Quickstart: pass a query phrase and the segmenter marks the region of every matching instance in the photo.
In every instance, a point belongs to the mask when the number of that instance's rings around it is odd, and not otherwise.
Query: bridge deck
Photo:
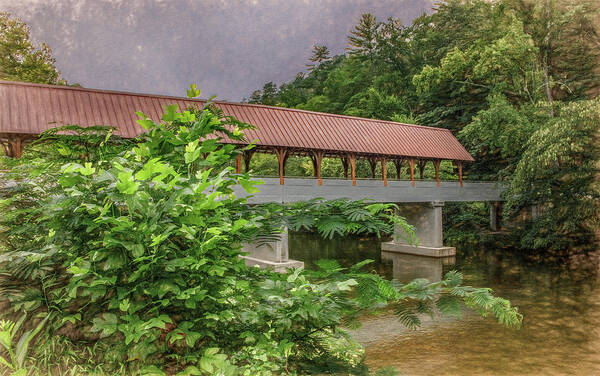
[[[415,187],[411,187],[411,182],[402,180],[390,180],[385,187],[381,180],[357,180],[356,186],[352,186],[352,180],[336,179],[324,179],[322,185],[318,185],[317,179],[293,178],[285,178],[285,184],[281,185],[278,178],[257,178],[265,183],[257,187],[261,190],[250,198],[249,202],[255,204],[273,202],[285,203],[308,200],[315,198],[331,199],[346,198],[353,200],[367,199],[377,202],[419,202],[442,201],[446,202],[469,201],[503,201],[501,194],[504,188],[495,182],[474,182],[464,181],[462,189],[457,181],[442,181],[439,188],[435,181],[415,181]],[[236,192],[240,197],[247,196],[241,187],[236,187]]]

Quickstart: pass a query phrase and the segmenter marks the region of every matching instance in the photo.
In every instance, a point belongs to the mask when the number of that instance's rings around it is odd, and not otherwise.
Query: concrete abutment
[[[258,240],[252,243],[243,244],[242,251],[248,255],[243,256],[247,266],[257,266],[263,268],[271,269],[277,272],[284,272],[292,268],[304,267],[304,262],[289,259],[289,251],[288,242],[289,238],[288,229],[284,228],[279,235],[279,239],[275,241],[265,242]]]

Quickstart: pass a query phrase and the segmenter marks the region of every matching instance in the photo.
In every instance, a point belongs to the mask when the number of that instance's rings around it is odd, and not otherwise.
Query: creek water
[[[597,257],[589,256],[561,265],[540,265],[495,249],[457,249],[457,257],[438,259],[380,252],[380,240],[371,238],[363,239],[353,238],[326,240],[312,234],[293,234],[290,238],[290,258],[305,261],[307,269],[312,267],[317,259],[336,259],[343,265],[348,266],[368,258],[376,261],[369,267],[381,275],[403,281],[419,278],[438,280],[449,270],[457,270],[463,273],[465,285],[493,288],[495,294],[510,300],[524,316],[523,327],[519,330],[505,328],[491,317],[483,318],[468,310],[460,317],[437,317],[433,320],[424,317],[423,325],[418,330],[407,330],[391,314],[385,313],[364,319],[362,327],[352,334],[366,349],[366,362],[371,370],[392,366],[403,375],[600,375],[600,281]]]

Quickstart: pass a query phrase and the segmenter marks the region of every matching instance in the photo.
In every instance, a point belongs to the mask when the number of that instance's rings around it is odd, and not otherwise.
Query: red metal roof
[[[215,101],[214,104],[221,108],[226,115],[232,115],[241,121],[253,124],[257,129],[245,131],[248,141],[256,140],[256,144],[261,147],[281,146],[305,150],[321,150],[333,153],[345,152],[396,157],[410,157],[464,161],[473,161],[472,157],[452,134],[449,130],[401,123],[269,106]],[[51,127],[69,124],[76,124],[81,126],[104,125],[116,126],[121,137],[134,137],[142,133],[143,129],[135,122],[138,118],[135,112],[140,110],[154,120],[160,120],[165,105],[176,104],[181,108],[205,104],[203,100],[155,95],[6,81],[0,81],[0,133],[38,134]]]

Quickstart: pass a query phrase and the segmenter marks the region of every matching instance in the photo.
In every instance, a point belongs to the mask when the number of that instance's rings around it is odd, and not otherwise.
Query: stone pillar
[[[455,247],[444,247],[443,242],[442,210],[445,203],[439,201],[427,203],[398,205],[400,208],[399,215],[405,218],[407,222],[415,227],[416,244],[410,244],[407,233],[400,227],[396,227],[393,241],[382,243],[382,250],[385,251],[433,257],[446,257],[456,255]]]
[[[289,259],[289,253],[288,240],[289,236],[287,228],[283,228],[280,234],[280,239],[272,242],[265,242],[257,241],[252,243],[244,244],[241,251],[248,255],[242,256],[245,260],[247,266],[258,266],[262,268],[268,268],[278,272],[284,272],[290,268],[296,268],[305,266],[303,262]]]

